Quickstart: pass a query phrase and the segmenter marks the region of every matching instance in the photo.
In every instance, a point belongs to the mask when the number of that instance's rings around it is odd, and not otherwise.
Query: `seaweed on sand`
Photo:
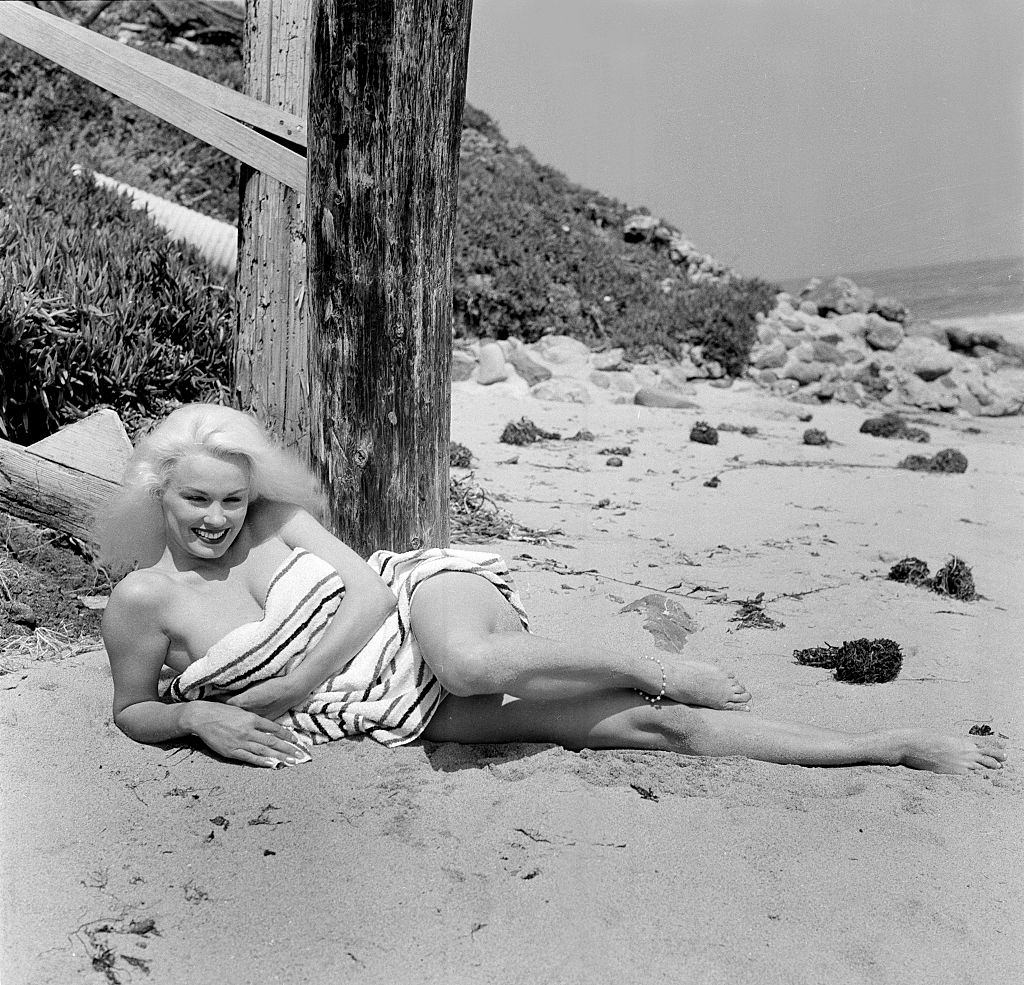
[[[539,531],[516,523],[508,512],[499,507],[483,488],[475,480],[473,472],[463,477],[450,479],[449,504],[449,516],[452,542],[467,543],[497,539],[508,539],[531,543],[544,543],[550,541],[550,536],[562,532],[557,529]]]
[[[803,442],[805,445],[818,446],[827,446],[831,444],[826,432],[820,429],[810,428],[804,431],[803,436]]]
[[[763,611],[763,604],[764,592],[760,592],[755,598],[738,601],[739,611],[728,621],[737,623],[739,629],[750,628],[759,628],[773,630],[784,628],[784,623],[769,616]]]
[[[905,557],[892,566],[886,579],[917,586],[930,586],[930,576],[928,564],[917,557]]]
[[[540,428],[524,415],[518,422],[507,422],[499,440],[504,443],[516,445],[523,445],[530,444],[543,439],[560,439],[560,433],[546,431]]]
[[[950,596],[962,601],[971,601],[977,599],[977,595],[971,569],[962,559],[953,556],[937,572],[930,584],[931,589],[940,594]]]
[[[694,442],[712,445],[718,444],[718,431],[713,427],[704,421],[697,421],[693,426],[690,433],[690,440]]]
[[[903,656],[899,645],[890,639],[881,638],[872,640],[863,638],[847,642],[838,647],[827,644],[823,646],[794,651],[794,656],[799,664],[833,669],[834,679],[841,682],[865,684],[874,683],[884,683],[894,680],[901,670]]]
[[[957,449],[943,449],[932,457],[917,455],[908,456],[898,463],[897,467],[911,470],[940,472],[957,474],[966,472],[968,465],[968,461],[965,455]]]
[[[450,467],[467,468],[471,467],[472,453],[468,447],[458,442],[451,442],[449,447],[450,461]]]
[[[930,439],[929,433],[922,429],[909,426],[897,412],[888,412],[879,417],[865,419],[860,428],[860,432],[884,438],[897,438],[926,444]]]

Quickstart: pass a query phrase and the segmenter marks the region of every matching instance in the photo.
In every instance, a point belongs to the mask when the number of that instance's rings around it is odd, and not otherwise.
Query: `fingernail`
[[[296,758],[290,756],[285,758],[285,762],[291,765],[295,765],[297,762]]]

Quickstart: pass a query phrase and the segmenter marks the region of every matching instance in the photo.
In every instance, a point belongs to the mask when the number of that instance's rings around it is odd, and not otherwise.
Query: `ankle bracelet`
[[[661,685],[659,693],[655,695],[638,688],[634,690],[648,703],[653,707],[660,710],[662,706],[661,702],[666,693],[666,686],[667,680],[665,667],[663,662],[659,657],[644,654],[642,658],[651,660],[657,663],[661,670]]]

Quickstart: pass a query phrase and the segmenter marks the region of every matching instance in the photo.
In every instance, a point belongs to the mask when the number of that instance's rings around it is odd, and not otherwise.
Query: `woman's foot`
[[[1001,768],[1007,754],[993,741],[983,742],[970,737],[945,735],[922,729],[896,730],[893,734],[899,746],[898,762],[908,768],[943,773],[961,774]]]
[[[667,668],[666,697],[683,704],[720,710],[738,710],[749,711],[751,695],[732,673],[727,672],[712,664],[696,661],[683,661]]]

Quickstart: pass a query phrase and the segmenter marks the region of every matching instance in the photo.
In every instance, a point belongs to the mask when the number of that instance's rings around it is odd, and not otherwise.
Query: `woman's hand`
[[[295,677],[290,675],[273,678],[253,685],[227,699],[225,703],[254,713],[262,718],[274,720],[298,704],[307,696],[308,692],[302,690]]]
[[[188,730],[213,751],[223,756],[261,767],[275,768],[280,765],[293,765],[310,760],[309,753],[296,741],[292,732],[274,722],[245,709],[208,702],[194,702],[189,705]]]

